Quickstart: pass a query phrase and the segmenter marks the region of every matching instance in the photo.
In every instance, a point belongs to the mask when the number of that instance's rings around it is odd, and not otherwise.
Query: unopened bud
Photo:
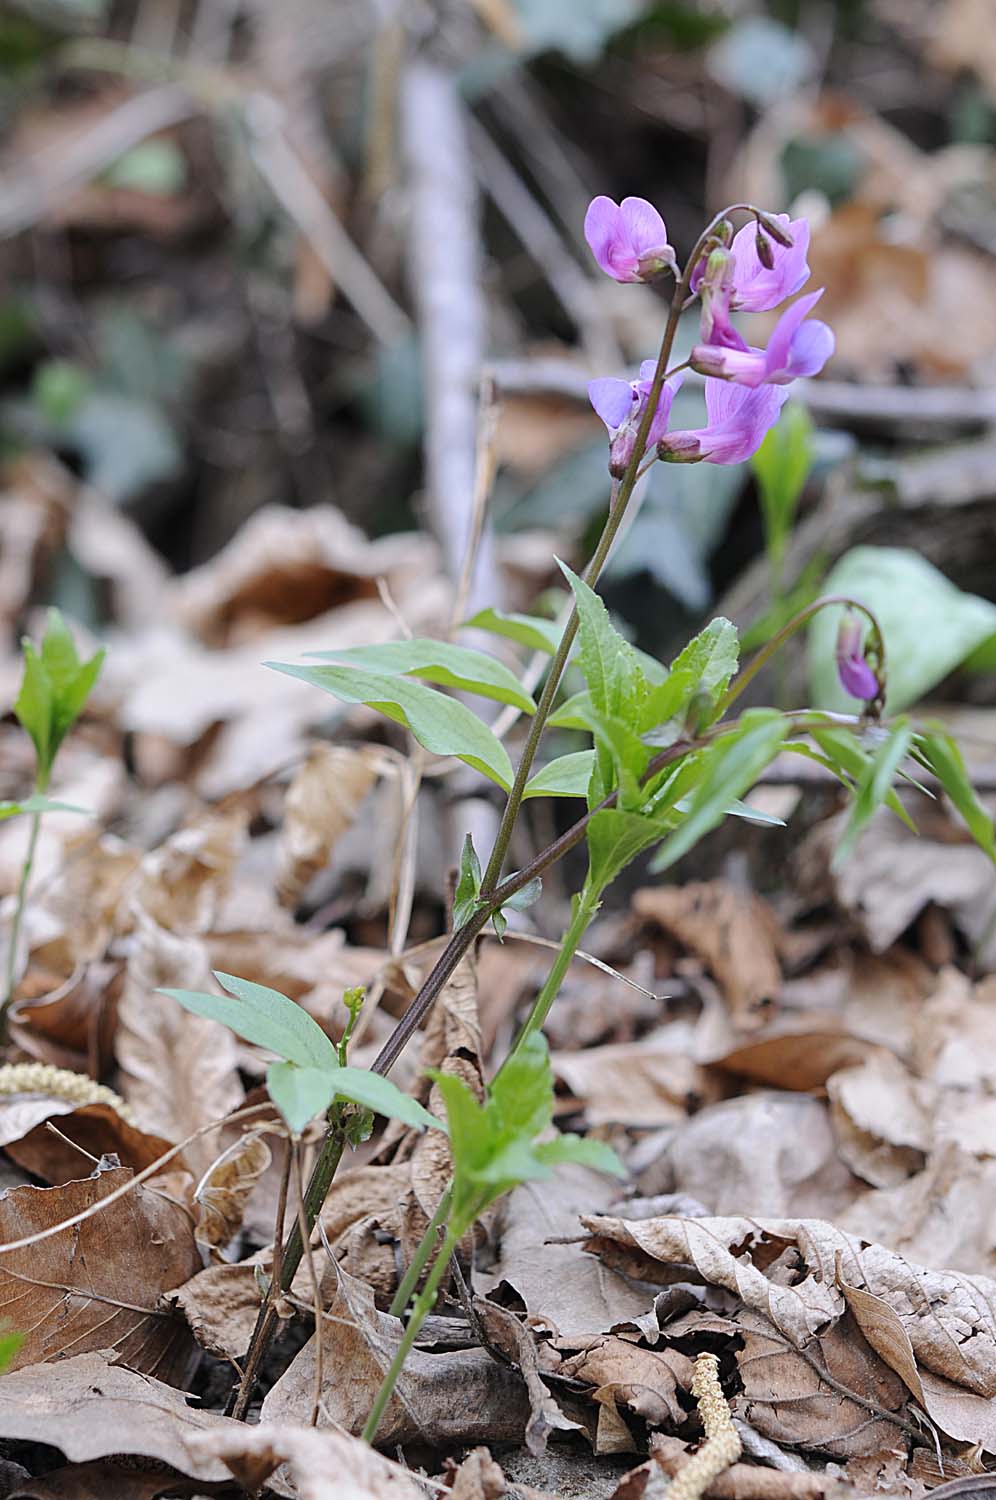
[[[732,223],[729,219],[722,219],[713,231],[713,237],[718,245],[722,247],[727,247],[731,244],[734,234],[734,227]]]
[[[660,440],[657,446],[658,457],[665,462],[676,463],[695,463],[701,461],[704,456],[701,451],[701,444],[697,438],[688,433],[676,432],[666,436]]]
[[[757,232],[755,242],[757,256],[762,266],[769,270],[774,270],[774,256],[771,242],[759,226]]]
[[[792,248],[794,244],[793,238],[783,226],[779,224],[775,218],[763,213],[757,213],[757,221],[760,229],[762,229],[784,248]]]

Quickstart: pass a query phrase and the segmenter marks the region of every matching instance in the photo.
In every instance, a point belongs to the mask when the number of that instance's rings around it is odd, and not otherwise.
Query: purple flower
[[[617,281],[622,283],[648,281],[667,270],[674,271],[676,267],[675,252],[668,242],[664,221],[654,207],[643,198],[627,197],[618,205],[608,197],[600,196],[593,199],[587,211],[584,224],[585,237],[600,268]]]
[[[734,237],[730,250],[735,262],[733,307],[748,312],[758,312],[770,310],[799,291],[810,275],[807,257],[810,235],[809,225],[805,217],[791,221],[786,213],[771,216],[793,240],[791,249],[770,240],[773,264],[770,269],[762,264],[757,251],[757,230],[754,224],[745,225]]]
[[[701,299],[701,336],[704,344],[742,351],[749,349],[747,343],[731,324],[730,314],[734,290],[735,260],[730,251],[721,247],[713,250],[706,261],[704,270],[698,281],[698,289]]]
[[[836,661],[839,680],[845,691],[852,697],[866,701],[875,699],[879,694],[880,686],[877,676],[865,658],[862,642],[863,628],[860,620],[853,613],[845,613],[841,619],[836,646]]]
[[[766,383],[784,385],[798,377],[816,375],[834,352],[835,338],[829,326],[817,320],[805,321],[806,316],[823,294],[821,289],[798,300],[781,315],[765,350],[749,347],[722,346],[718,341],[701,344],[693,349],[690,361],[692,367],[701,373],[754,388]]]
[[[672,432],[659,441],[658,451],[661,458],[674,462],[696,462],[702,460],[725,465],[740,463],[755,453],[769,430],[777,420],[782,406],[788,398],[788,390],[768,384],[753,389],[716,379],[706,379],[705,394],[708,421],[704,428]]]
[[[596,413],[608,428],[610,435],[610,472],[619,478],[625,470],[633,453],[636,436],[648,399],[656,366],[655,360],[647,360],[641,364],[639,380],[631,382],[618,378],[605,377],[591,381],[588,387],[589,398]],[[663,384],[646,445],[650,449],[665,435],[674,397],[683,380],[683,374],[677,374]]]

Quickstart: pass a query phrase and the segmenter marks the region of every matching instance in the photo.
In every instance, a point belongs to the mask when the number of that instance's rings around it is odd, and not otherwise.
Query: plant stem
[[[452,1189],[448,1185],[427,1227],[390,1305],[389,1312],[392,1316],[402,1317],[424,1267],[437,1240],[438,1232],[445,1222],[449,1212],[452,1196]]]
[[[26,901],[40,830],[42,814],[38,811],[31,814],[31,825],[28,845],[21,872],[10,932],[6,964],[3,1001],[0,1005],[0,1040],[6,1040],[8,1011],[14,995],[17,953]]]
[[[434,1307],[442,1277],[461,1235],[450,1226],[424,1286],[413,1306],[412,1312],[397,1350],[378,1392],[362,1433],[362,1440],[372,1443],[405,1363],[425,1319]]]
[[[574,900],[571,920],[562,940],[557,956],[537,997],[530,1012],[504,1062],[502,1068],[518,1054],[529,1037],[541,1029],[585,933],[598,909],[600,893],[591,892],[587,884]]]

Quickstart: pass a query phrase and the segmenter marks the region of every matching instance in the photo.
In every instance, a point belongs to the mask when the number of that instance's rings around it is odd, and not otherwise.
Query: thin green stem
[[[845,606],[863,613],[869,621],[878,639],[880,656],[880,670],[884,675],[885,663],[884,639],[877,617],[869,607],[856,599],[842,595],[823,596],[808,605],[783,626],[767,644],[757,652],[749,665],[737,677],[720,700],[717,709],[717,717],[722,717],[780,648],[804,625],[824,608]]]
[[[390,1305],[389,1314],[402,1318],[422,1272],[437,1241],[439,1229],[445,1224],[452,1200],[452,1188],[448,1185],[427,1227]]]
[[[503,1064],[502,1068],[519,1053],[529,1037],[542,1028],[585,933],[598,909],[600,899],[586,885],[574,900],[571,920],[565,932],[556,958],[526,1020]]]
[[[14,997],[17,954],[27,897],[40,830],[42,814],[37,811],[31,814],[31,825],[28,845],[20,876],[15,907],[10,930],[5,972],[4,994],[0,1009],[0,1040],[6,1036],[8,1011]]]
[[[422,1290],[413,1305],[412,1312],[397,1350],[378,1392],[362,1433],[362,1440],[372,1443],[406,1361],[423,1323],[435,1304],[441,1280],[460,1237],[451,1225]]]

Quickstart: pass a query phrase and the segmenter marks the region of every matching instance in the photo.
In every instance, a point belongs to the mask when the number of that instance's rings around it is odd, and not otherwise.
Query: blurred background
[[[605,510],[606,438],[584,395],[590,376],[624,371],[657,350],[667,289],[615,285],[597,271],[581,236],[591,195],[645,195],[661,209],[680,258],[718,207],[744,197],[811,218],[813,278],[839,346],[826,375],[800,394],[814,421],[778,595],[811,598],[837,557],[865,541],[917,548],[964,590],[993,598],[996,302],[996,4],[983,0],[353,0],[9,0],[0,7],[2,186],[0,193],[0,606],[4,692],[13,697],[16,638],[40,604],[56,602],[82,627],[116,642],[104,680],[141,776],[154,784],[194,765],[205,795],[221,795],[295,751],[308,695],[259,679],[266,654],[446,627],[475,515],[487,521],[466,603],[544,610],[553,550],[579,564]],[[709,610],[724,610],[758,637],[774,597],[755,480],[747,470],[656,466],[608,577],[608,599],[643,647],[666,657]],[[700,392],[687,389],[675,425],[694,425]],[[960,689],[969,700],[992,698],[985,674]],[[235,723],[249,720],[248,750],[235,750]]]

